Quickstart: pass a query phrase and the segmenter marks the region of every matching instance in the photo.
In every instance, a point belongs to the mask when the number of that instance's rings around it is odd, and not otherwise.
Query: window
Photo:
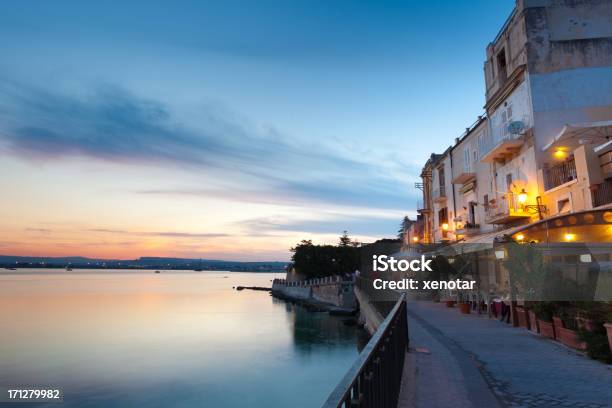
[[[497,55],[497,68],[499,75],[500,80],[503,81],[507,78],[507,65],[506,60],[505,49],[502,49]]]
[[[487,211],[489,208],[489,195],[487,194],[485,194],[483,198],[484,204],[483,202],[485,211]]]
[[[571,212],[571,204],[569,198],[564,199],[560,200],[557,203],[558,213],[561,214],[567,213]]]
[[[475,212],[476,203],[474,202],[469,202],[468,207],[469,205],[469,211],[468,215],[469,223],[470,223],[472,227],[474,227],[476,223]]]
[[[470,169],[471,169],[470,162],[470,153],[468,148],[466,147],[464,150],[464,171],[467,173],[471,172]]]
[[[513,180],[511,172],[506,175],[506,191],[509,192],[511,191],[512,185]]]
[[[443,207],[445,208],[440,209],[438,213],[438,219],[440,228],[444,223],[448,223],[448,211],[447,207]]]

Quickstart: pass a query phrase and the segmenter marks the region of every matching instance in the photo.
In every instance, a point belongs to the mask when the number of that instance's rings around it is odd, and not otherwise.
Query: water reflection
[[[155,274],[149,272],[41,271],[32,274],[0,272],[0,385],[54,385],[65,389],[65,407],[180,406],[254,406],[271,407],[298,406],[309,407],[319,405],[358,355],[359,329],[343,324],[343,318],[309,312],[300,307],[273,299],[267,292],[233,291],[232,286],[268,286],[275,274],[167,272]]]

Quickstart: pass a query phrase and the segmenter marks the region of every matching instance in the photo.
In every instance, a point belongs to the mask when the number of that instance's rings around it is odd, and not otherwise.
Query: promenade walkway
[[[477,314],[461,315],[458,310],[447,308],[444,304],[421,301],[409,301],[408,306],[411,349],[407,356],[399,405],[403,408],[472,407],[565,407],[588,408],[612,407],[612,367],[587,358],[554,342],[544,339],[525,330]]]

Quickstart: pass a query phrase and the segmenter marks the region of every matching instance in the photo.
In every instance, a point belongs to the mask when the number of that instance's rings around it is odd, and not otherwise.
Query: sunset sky
[[[484,100],[483,64],[486,44],[492,40],[515,4],[513,0],[445,1],[294,1],[138,2],[14,2],[3,4],[0,23],[0,254],[53,256],[76,255],[111,258],[169,256],[240,260],[288,260],[290,247],[305,237],[318,242],[335,242],[343,229],[363,242],[395,235],[403,215],[414,215],[418,191],[413,188],[420,169],[432,151],[443,151],[482,111]]]

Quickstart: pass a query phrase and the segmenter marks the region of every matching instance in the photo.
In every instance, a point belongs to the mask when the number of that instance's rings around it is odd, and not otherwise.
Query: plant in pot
[[[452,266],[454,278],[459,279],[466,279],[468,274],[471,270],[472,263],[470,257],[463,254],[458,254],[449,260]],[[469,295],[460,290],[458,290],[457,296],[459,305],[459,309],[462,314],[470,314],[471,308],[471,304],[469,300]]]
[[[505,264],[510,274],[510,281],[511,297],[515,304],[522,299],[524,306],[515,306],[513,311],[514,315],[513,322],[515,326],[523,327],[531,330],[537,332],[536,317],[537,312],[528,310],[527,306],[533,301],[537,301],[542,300],[542,294],[548,271],[542,252],[540,248],[532,245],[513,242],[507,245],[509,256]]]
[[[573,314],[572,310],[566,308],[560,313],[560,317],[552,317],[555,321],[555,332],[559,341],[569,347],[581,350],[586,350],[586,343],[580,340],[577,330],[577,325],[575,311]]]
[[[579,337],[586,345],[587,354],[592,358],[608,364],[612,364],[612,302],[583,302],[580,306],[583,311],[583,318],[593,322],[592,326],[581,325],[578,331]]]
[[[554,303],[550,302],[534,302],[533,307],[537,320],[538,329],[541,336],[553,339],[555,338],[554,326],[552,322],[552,319],[555,308]]]

